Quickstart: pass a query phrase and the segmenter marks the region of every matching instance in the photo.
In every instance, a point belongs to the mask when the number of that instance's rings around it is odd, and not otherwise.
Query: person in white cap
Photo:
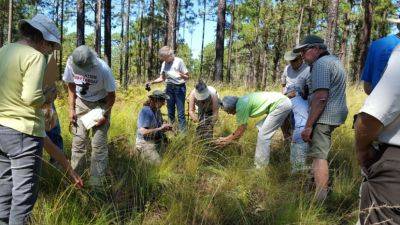
[[[285,52],[284,59],[289,62],[284,71],[281,78],[281,82],[283,89],[283,93],[290,98],[293,106],[292,113],[290,116],[292,123],[292,132],[290,152],[290,159],[292,167],[292,173],[298,172],[307,169],[306,162],[307,155],[309,148],[308,144],[301,137],[301,133],[305,127],[308,116],[308,110],[309,106],[307,100],[307,89],[310,77],[310,69],[308,65],[304,63],[300,53],[294,53],[292,50]]]
[[[19,24],[19,30],[21,34],[21,39],[14,43],[10,43],[0,48],[0,158],[0,224],[27,224],[37,197],[43,147],[65,167],[69,167],[66,159],[45,135],[45,119],[41,109],[46,100],[42,87],[46,65],[46,60],[45,56],[50,54],[60,47],[60,35],[55,24],[45,16],[39,14],[29,20],[21,20]],[[77,185],[83,185],[80,179],[72,170],[68,170]]]
[[[203,81],[199,81],[196,85],[194,90],[191,91],[188,98],[189,100],[189,115],[192,121],[198,123],[197,131],[197,135],[203,140],[210,141],[213,136],[213,129],[214,125],[218,118],[218,97],[217,92],[214,87],[206,85]],[[197,115],[196,112],[196,105],[197,107]]]
[[[361,76],[361,80],[363,81],[365,93],[369,95],[375,87],[381,78],[387,66],[387,63],[393,50],[400,42],[400,31],[399,33],[390,35],[373,41],[368,49],[368,53],[366,58]],[[400,30],[400,14],[398,18],[388,18],[388,22],[396,24],[398,30]]]
[[[115,94],[116,88],[115,81],[110,68],[103,60],[99,59],[94,51],[86,46],[83,45],[76,48],[68,59],[63,77],[64,82],[68,84],[69,108],[69,117],[72,128],[73,135],[71,163],[73,168],[82,173],[85,167],[86,155],[86,145],[89,131],[92,130],[92,139],[91,143],[92,149],[91,155],[90,178],[89,183],[96,189],[101,186],[103,177],[105,176],[108,158],[107,137],[110,124],[110,115],[112,107],[115,101]],[[82,122],[81,117],[92,110],[100,107],[102,111],[102,117],[93,128],[87,130]]]

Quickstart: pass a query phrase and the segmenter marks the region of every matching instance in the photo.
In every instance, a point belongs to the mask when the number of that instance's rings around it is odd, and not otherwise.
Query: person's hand
[[[302,131],[301,135],[302,139],[306,142],[311,142],[313,128],[311,127],[307,127]]]
[[[150,91],[151,91],[151,82],[146,82],[145,86],[145,90]]]
[[[104,115],[101,119],[97,120],[97,122],[95,126],[100,126],[106,123],[107,121],[107,119]]]
[[[162,124],[162,126],[160,128],[161,131],[168,131],[172,130],[172,125],[169,124],[169,123],[166,123]]]
[[[75,187],[79,188],[79,189],[84,187],[83,181],[79,175],[72,169],[72,168],[68,170],[68,175],[70,176],[71,180],[73,183]]]
[[[73,109],[72,108],[69,112],[69,119],[72,124],[76,124],[77,122],[77,118],[76,111]]]
[[[217,139],[214,142],[216,146],[220,148],[224,147],[230,143],[231,143],[231,140],[226,137],[221,137]]]
[[[376,155],[376,151],[372,146],[368,146],[370,147],[366,149],[357,149],[357,158],[360,166],[368,169],[373,163],[375,163],[378,157]]]

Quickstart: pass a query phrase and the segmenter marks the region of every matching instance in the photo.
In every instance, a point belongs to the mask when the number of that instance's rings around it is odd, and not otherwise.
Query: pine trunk
[[[340,51],[339,56],[343,64],[345,64],[347,56],[347,50],[348,40],[350,25],[349,12],[345,12],[343,16],[344,24],[344,29],[342,37]]]
[[[60,43],[59,58],[59,75],[61,80],[61,78],[63,73],[62,72],[64,67],[63,66],[63,61],[64,63],[63,56],[63,43],[64,31],[63,27],[64,23],[64,0],[61,0],[61,4],[60,23]]]
[[[77,0],[77,44],[76,42],[77,47],[85,44],[85,5],[84,0]]]
[[[167,45],[171,48],[175,50],[176,48],[176,29],[177,9],[177,5],[178,1],[176,0],[168,0],[168,7],[167,12],[168,16],[168,21],[167,40]]]
[[[294,44],[298,45],[300,42],[301,35],[302,29],[303,20],[304,14],[304,6],[302,6],[300,10],[300,15],[299,22],[297,28],[296,43]]]
[[[119,72],[120,77],[119,78],[120,85],[122,86],[123,78],[123,67],[124,69],[123,62],[124,64],[123,60],[124,44],[124,30],[125,26],[124,22],[125,18],[125,14],[124,10],[125,6],[125,0],[121,0],[121,25],[120,42],[120,49]]]
[[[204,42],[205,30],[206,14],[206,0],[204,0],[203,3],[203,18],[202,35],[201,51],[200,62],[200,77],[202,77],[203,73],[203,69],[204,53]]]
[[[224,48],[225,18],[226,4],[226,0],[219,0],[218,5],[218,11],[217,18],[218,16],[217,22],[216,37],[215,58],[215,63],[214,80],[223,82],[223,66]]]
[[[154,11],[154,0],[150,0],[149,18],[148,35],[148,53],[147,75],[147,79],[150,80],[153,78],[153,67],[154,69],[153,54],[154,49],[153,42],[153,31]]]
[[[127,89],[129,80],[129,47],[130,49],[129,42],[129,24],[130,6],[130,0],[127,0],[126,7],[126,12],[124,15],[125,34],[124,47],[125,60],[124,65],[124,73],[125,77],[124,82],[124,88]]]
[[[363,70],[365,60],[367,55],[368,49],[368,47],[370,43],[371,37],[372,17],[372,4],[370,0],[364,0],[362,3],[364,10],[363,32],[362,34],[361,43],[362,43],[360,52],[359,73]]]
[[[97,0],[95,6],[95,50],[99,57],[101,56],[101,22],[102,4],[102,0]]]
[[[234,32],[235,14],[235,0],[232,0],[231,7],[231,22],[229,32],[228,51],[227,67],[226,80],[227,83],[230,83],[231,79],[231,66],[232,54],[233,36]]]
[[[111,0],[104,0],[104,57],[107,64],[111,67],[112,56],[111,41],[111,31],[112,33],[111,26]]]
[[[338,16],[338,12],[339,0],[331,0],[329,5],[328,14],[328,20],[325,42],[329,51],[333,53],[335,52],[336,41],[337,35],[336,33],[337,29],[336,30],[338,23],[337,24]]]
[[[312,25],[314,24],[313,19],[313,0],[309,0],[308,11],[308,22],[307,31],[307,35],[310,35],[311,34],[311,30],[312,30],[314,26]]]
[[[12,35],[13,19],[13,0],[9,0],[8,13],[8,43],[11,43],[12,41]]]

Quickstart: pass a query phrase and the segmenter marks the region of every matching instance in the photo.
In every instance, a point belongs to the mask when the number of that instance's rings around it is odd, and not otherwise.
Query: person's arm
[[[69,116],[70,122],[75,124],[77,121],[77,117],[75,109],[76,97],[77,99],[76,90],[76,85],[73,83],[68,83],[68,96],[69,112]]]
[[[73,182],[76,187],[81,188],[83,187],[83,182],[81,178],[72,168],[70,164],[65,156],[57,146],[46,136],[43,141],[44,141],[44,148],[48,154],[56,160],[63,168],[68,174],[71,178]]]
[[[170,130],[173,127],[169,124],[166,123],[164,124],[160,127],[156,128],[145,128],[143,127],[139,128],[139,132],[144,136],[148,136],[160,131],[163,132]]]
[[[31,56],[27,64],[27,68],[25,69],[25,73],[22,79],[22,85],[21,98],[27,105],[35,107],[40,107],[45,101],[45,97],[43,94],[42,86],[43,84],[44,73],[46,66],[46,61],[43,55],[36,54]]]
[[[165,81],[165,76],[163,74],[159,74],[161,75],[156,79],[147,83],[151,84],[160,83]]]
[[[194,94],[193,92],[195,91],[192,91],[189,96],[188,99],[189,97],[189,114],[190,118],[194,121],[192,122],[198,122],[198,118],[195,111],[195,101]]]
[[[177,71],[182,78],[182,79],[186,80],[185,81],[189,79],[189,73],[184,73]]]
[[[370,95],[372,91],[372,86],[370,82],[364,81],[363,82],[363,88],[364,92],[368,95]]]
[[[217,95],[215,94],[216,95],[212,95],[212,112],[213,110],[212,119],[214,125],[217,121],[219,116],[219,104]]]
[[[183,79],[186,81],[189,79],[189,73],[185,64],[182,59],[181,59],[179,63],[179,70],[177,71],[182,78]]]
[[[354,126],[355,130],[355,144],[357,157],[359,165],[367,168],[374,163],[374,152],[372,146],[373,141],[377,140],[377,139],[383,128],[383,124],[379,120],[372,116],[366,113],[359,113]]]
[[[106,97],[105,114],[106,117],[109,117],[110,114],[113,106],[115,102],[116,96],[115,91],[111,92],[108,92],[108,93]]]
[[[281,76],[281,82],[282,90],[281,90],[283,94],[285,92],[286,82],[287,72],[288,66],[286,66]]]
[[[310,112],[304,129],[301,135],[304,141],[309,142],[311,141],[313,126],[317,121],[324,110],[328,100],[329,92],[327,89],[319,89],[314,92],[310,107]]]
[[[216,144],[217,146],[222,147],[226,145],[227,145],[233,141],[238,139],[243,136],[244,132],[246,131],[247,125],[248,124],[243,124],[238,127],[237,128],[233,133],[225,137],[220,137],[222,138],[217,139]]]

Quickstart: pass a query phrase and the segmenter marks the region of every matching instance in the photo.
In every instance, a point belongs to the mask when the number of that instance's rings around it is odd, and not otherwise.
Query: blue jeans
[[[6,127],[0,125],[0,224],[20,225],[28,223],[29,217],[37,198],[38,185],[39,181],[39,174],[41,166],[43,143],[43,138],[25,134],[10,128]]]
[[[49,138],[56,146],[60,148],[60,150],[64,152],[63,137],[62,139],[61,132],[61,128],[59,122],[57,122],[56,126],[52,129],[51,130],[46,132],[46,134]],[[54,164],[55,163],[55,159],[51,157],[50,159],[50,163]]]
[[[168,116],[171,123],[175,123],[175,105],[176,107],[178,112],[179,128],[181,131],[185,131],[186,127],[185,110],[186,86],[185,84],[181,85],[167,84],[165,93],[171,98],[167,101]]]

